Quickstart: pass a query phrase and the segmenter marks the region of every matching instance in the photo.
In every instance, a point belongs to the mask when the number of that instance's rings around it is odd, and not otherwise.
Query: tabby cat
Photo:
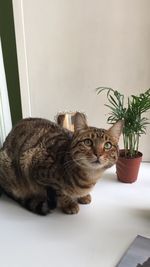
[[[79,210],[79,203],[83,204],[87,204],[91,202],[90,192],[104,171],[116,163],[118,156],[118,142],[122,129],[122,121],[118,121],[108,130],[100,129],[93,127],[88,127],[85,117],[82,113],[76,112],[74,119],[74,133],[73,133],[57,124],[44,119],[36,118],[29,118],[21,120],[11,131],[7,137],[0,151],[0,190],[18,202],[27,209],[35,213],[42,215],[46,215],[58,205],[65,214],[76,214]]]

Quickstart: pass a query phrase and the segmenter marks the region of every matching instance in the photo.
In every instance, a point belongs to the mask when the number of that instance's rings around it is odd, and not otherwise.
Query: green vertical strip
[[[0,33],[2,45],[2,49],[4,61],[4,65],[6,77],[8,92],[12,122],[13,125],[19,120],[22,118],[21,100],[20,93],[20,87],[18,69],[16,46],[15,34],[14,25],[13,11],[12,0],[0,0]]]

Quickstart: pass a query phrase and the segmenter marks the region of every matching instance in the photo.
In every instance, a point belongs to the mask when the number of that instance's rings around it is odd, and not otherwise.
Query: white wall
[[[21,92],[23,104],[23,112],[24,116],[38,116],[53,119],[57,112],[67,110],[71,111],[78,110],[85,111],[88,116],[90,124],[105,128],[108,109],[104,107],[105,96],[98,97],[93,89],[98,86],[110,86],[114,88],[119,89],[127,95],[134,93],[138,93],[150,87],[150,15],[149,17],[150,4],[150,0],[54,0],[13,0],[19,64],[21,87]],[[141,151],[144,151],[144,160],[150,160],[150,148],[149,144],[150,136],[150,127],[148,127],[148,134],[141,139]]]

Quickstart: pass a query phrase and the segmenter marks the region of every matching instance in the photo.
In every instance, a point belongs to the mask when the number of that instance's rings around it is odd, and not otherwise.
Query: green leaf
[[[99,87],[96,89],[98,93],[99,94],[103,92],[107,92],[106,96],[108,101],[108,105],[106,102],[105,106],[109,108],[111,112],[110,111],[110,116],[108,116],[107,122],[110,123],[115,123],[119,119],[123,119],[124,121],[123,135],[124,137],[124,147],[129,150],[129,154],[133,156],[137,153],[139,142],[139,138],[141,135],[146,133],[146,128],[149,123],[149,122],[148,118],[142,116],[144,113],[150,110],[150,88],[143,93],[142,93],[138,95],[131,95],[128,99],[127,104],[128,105],[124,106],[124,95],[120,93],[120,92],[109,87]]]

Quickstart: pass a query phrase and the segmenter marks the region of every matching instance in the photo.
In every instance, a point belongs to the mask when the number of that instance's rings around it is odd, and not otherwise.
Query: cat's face
[[[92,127],[88,127],[85,118],[81,113],[77,113],[75,120],[75,130],[74,135],[71,146],[71,152],[73,160],[79,165],[91,169],[103,169],[108,168],[115,164],[118,158],[118,142],[122,129],[123,124],[121,120],[115,124],[108,130],[100,129]]]

